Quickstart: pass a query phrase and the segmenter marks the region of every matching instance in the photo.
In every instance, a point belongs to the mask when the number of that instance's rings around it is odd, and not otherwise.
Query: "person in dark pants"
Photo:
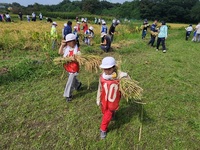
[[[148,21],[149,20],[145,19],[142,27],[142,38],[143,40],[146,36],[147,30],[149,26]]]
[[[101,48],[105,53],[106,51],[106,53],[110,51],[111,44],[111,40],[110,36],[109,36],[104,32],[101,33],[101,38],[103,38],[103,42],[101,44]]]
[[[165,40],[167,39],[168,29],[168,28],[165,22],[163,21],[160,23],[162,24],[159,31],[157,42],[157,47],[156,51],[160,50],[159,49],[159,48],[160,43],[162,43],[162,47],[163,53],[167,53],[166,52]]]
[[[114,35],[115,29],[115,27],[121,22],[119,20],[115,20],[115,18],[112,22],[112,26],[111,24],[109,31],[109,34],[111,38],[111,42],[113,42]]]
[[[185,27],[186,31],[186,40],[188,40],[188,38],[189,38],[191,33],[193,30],[191,23],[186,29]]]
[[[151,32],[151,38],[148,44],[149,45],[151,45],[153,47],[155,40],[156,36],[158,35],[158,31],[156,27],[157,25],[157,21],[156,19],[152,25],[151,26],[151,30],[150,28]]]
[[[22,11],[21,13],[20,11],[18,15],[20,20],[21,22],[23,18],[23,16]]]

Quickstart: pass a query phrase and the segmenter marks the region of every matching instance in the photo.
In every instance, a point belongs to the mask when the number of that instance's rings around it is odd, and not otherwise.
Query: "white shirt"
[[[189,32],[193,31],[193,30],[192,26],[190,26],[186,28],[185,27],[186,31],[190,31]]]
[[[195,33],[200,34],[200,22],[196,27],[197,32]]]

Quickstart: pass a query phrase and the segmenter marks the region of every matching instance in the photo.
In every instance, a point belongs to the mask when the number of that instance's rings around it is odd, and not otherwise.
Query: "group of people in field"
[[[142,39],[145,39],[147,33],[147,29],[150,28],[150,41],[147,43],[152,47],[154,47],[154,43],[155,43],[157,37],[156,51],[160,50],[159,49],[160,43],[162,44],[162,49],[163,53],[166,53],[166,49],[165,40],[167,39],[168,31],[168,27],[164,21],[161,21],[161,25],[158,25],[158,21],[156,20],[154,20],[153,24],[150,25],[147,20],[148,19],[145,19],[142,26]],[[193,29],[192,24],[185,28],[186,32],[185,36],[185,40],[189,40],[190,37],[192,32],[193,32],[193,37],[191,41],[196,42],[200,42],[200,23],[198,23]]]
[[[166,53],[167,48],[166,50],[165,40],[167,39],[168,33],[168,28],[165,22],[166,21],[161,21],[161,24],[158,29],[158,21],[156,20],[155,19],[152,25],[149,25],[148,21],[149,20],[145,19],[142,26],[142,39],[145,39],[147,32],[148,27],[150,27],[150,35],[151,37],[149,42],[147,43],[152,47],[154,47],[154,44],[157,37],[156,51],[159,51],[159,47],[161,43],[162,45],[162,52],[165,53]]]
[[[4,14],[0,14],[0,22],[11,22],[11,18],[9,13],[8,12]]]
[[[4,14],[0,14],[0,21],[5,22],[10,22],[14,21],[12,20],[10,15],[8,12]],[[32,21],[36,21],[37,17],[35,12],[32,12],[31,17],[29,16],[31,15],[26,15],[27,20],[28,22]],[[18,17],[20,20],[21,22],[23,19],[23,14],[21,11],[18,13]],[[43,20],[43,16],[42,13],[39,13],[38,18],[39,16],[39,20]]]
[[[195,42],[200,42],[200,21],[195,27],[194,29],[191,23],[188,27],[185,28],[186,32],[186,36],[185,39],[188,40],[192,32],[193,32],[193,36],[192,41]]]
[[[80,23],[78,20],[73,28],[71,20],[66,23],[64,23],[62,31],[62,38],[65,40],[67,34],[72,33],[75,35],[76,35],[76,41],[79,48],[80,44],[80,41],[78,40],[81,40],[87,45],[91,46],[95,34],[94,31],[94,27],[92,26],[88,26],[87,18],[82,18]],[[109,52],[111,47],[111,43],[113,42],[115,30],[116,26],[120,23],[120,21],[116,19],[114,19],[109,29],[109,31],[105,21],[106,20],[101,20],[101,32],[100,30],[101,39],[100,48],[105,52]],[[56,22],[52,22],[51,32],[52,44],[52,49],[55,49],[55,47],[58,36],[57,29],[56,31],[57,24]],[[77,16],[76,19],[77,20]]]
[[[74,59],[69,62],[64,64],[64,68],[68,74],[68,79],[65,86],[63,95],[66,99],[66,102],[71,102],[73,98],[73,91],[81,88],[82,84],[77,78],[80,69],[78,61],[75,58],[76,55],[80,55],[81,51],[80,49],[79,36],[82,29],[84,34],[82,41],[87,45],[91,45],[91,40],[94,36],[94,28],[91,26],[88,27],[87,20],[83,19],[81,23],[77,21],[75,25],[72,30],[72,22],[70,21],[64,24],[62,31],[62,40],[59,48],[58,53],[64,57],[73,57]],[[97,102],[96,100],[97,105],[101,107],[102,113],[102,121],[100,127],[100,138],[105,140],[107,133],[107,129],[109,124],[111,120],[114,116],[116,111],[119,107],[119,102],[121,97],[121,93],[119,89],[119,82],[122,77],[129,78],[128,74],[124,72],[118,71],[115,57],[109,56],[104,58],[103,59],[100,67],[104,72],[100,75],[97,96]],[[106,23],[103,19],[101,24],[102,24],[100,33],[101,35],[101,41],[100,46],[103,51],[109,52],[110,47],[114,37],[115,28],[121,21],[114,19],[109,30],[109,32],[107,28]],[[56,29],[57,23],[53,21],[51,31],[51,36],[53,40],[52,47],[55,50],[55,43],[58,35]]]

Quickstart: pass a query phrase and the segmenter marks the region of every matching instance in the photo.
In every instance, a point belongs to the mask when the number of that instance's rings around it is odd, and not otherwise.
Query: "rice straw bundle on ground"
[[[101,63],[102,57],[94,55],[75,55],[71,57],[59,57],[54,59],[54,62],[56,65],[61,64],[67,63],[75,60],[76,61],[78,62],[80,66],[84,66],[85,70],[89,72],[94,71],[96,71],[97,72],[99,68],[99,66]]]
[[[141,98],[142,100],[142,94],[143,90],[139,85],[138,87],[138,82],[134,80],[127,78],[122,78],[120,81],[120,90],[125,99],[128,101],[132,99],[137,100],[138,100],[140,101],[136,103],[142,103]],[[134,102],[136,102],[135,100]]]

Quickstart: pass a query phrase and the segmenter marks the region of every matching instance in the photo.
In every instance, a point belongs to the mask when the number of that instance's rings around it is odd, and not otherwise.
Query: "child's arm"
[[[63,49],[66,45],[66,44],[65,40],[62,40],[58,53],[59,54],[63,55],[64,54]]]
[[[99,107],[100,103],[100,97],[101,91],[101,87],[100,78],[99,80],[98,88],[97,95],[96,103]]]

